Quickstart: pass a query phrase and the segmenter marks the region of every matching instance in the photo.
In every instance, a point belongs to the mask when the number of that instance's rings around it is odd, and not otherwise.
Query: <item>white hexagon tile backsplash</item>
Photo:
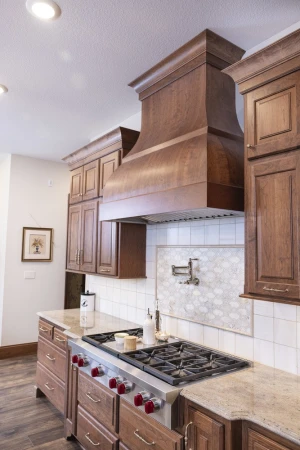
[[[159,302],[159,308],[162,314],[169,315],[212,326],[249,335],[253,334],[253,307],[252,300],[238,297],[243,292],[244,280],[244,248],[240,246],[233,247],[217,246],[173,247],[157,246],[157,298]],[[193,275],[200,279],[199,286],[179,284],[180,281],[185,281],[188,276],[172,276],[172,265],[179,266],[187,266],[189,258],[198,258],[193,263]]]

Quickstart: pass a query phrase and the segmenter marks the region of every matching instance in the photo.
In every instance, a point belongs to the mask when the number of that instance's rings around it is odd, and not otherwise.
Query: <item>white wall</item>
[[[64,303],[65,267],[67,228],[67,197],[69,189],[69,176],[68,167],[64,164],[26,157],[11,155],[10,190],[8,212],[8,221],[6,241],[5,278],[3,301],[2,328],[2,340],[1,345],[10,345],[29,342],[37,341],[37,320],[36,311],[63,309]],[[22,231],[23,226],[44,227],[54,228],[53,262],[48,263],[29,263],[21,262]],[[36,271],[36,279],[24,279],[24,270]],[[53,180],[53,187],[48,187],[48,179]]]
[[[179,223],[168,225],[156,225],[147,227],[147,259],[146,271],[147,279],[133,280],[122,280],[93,276],[87,276],[86,286],[91,291],[96,292],[96,310],[142,324],[148,307],[153,311],[155,306],[155,290],[156,274],[155,249],[156,245],[227,245],[244,244],[244,218],[239,218]],[[165,316],[164,321],[167,331],[182,338],[191,340],[195,342],[252,360],[296,374],[300,374],[300,308],[292,305],[277,304],[256,300],[254,304],[254,336],[250,337],[208,326]]]
[[[3,302],[4,284],[5,280],[4,278],[5,266],[6,244],[6,238],[7,226],[8,214],[9,192],[10,173],[11,159],[11,155],[2,155],[0,163],[0,344],[1,346],[2,328],[2,320],[1,320],[3,309]]]

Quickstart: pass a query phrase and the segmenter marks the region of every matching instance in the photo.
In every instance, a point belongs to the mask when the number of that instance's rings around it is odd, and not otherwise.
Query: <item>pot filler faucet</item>
[[[179,284],[184,284],[191,285],[189,284],[199,285],[199,279],[193,276],[193,270],[192,261],[197,260],[199,259],[197,258],[189,258],[189,261],[187,266],[178,266],[172,265],[172,275],[175,276],[180,276],[185,275],[190,277],[185,281],[180,281]],[[187,272],[181,272],[181,270],[187,270]]]

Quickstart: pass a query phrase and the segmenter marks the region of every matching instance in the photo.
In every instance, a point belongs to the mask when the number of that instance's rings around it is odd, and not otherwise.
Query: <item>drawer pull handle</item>
[[[139,435],[139,430],[135,430],[134,433],[135,436],[144,443],[149,446],[151,446],[155,445],[155,442],[154,441],[150,443],[151,442],[147,442],[144,438]]]
[[[277,292],[287,292],[290,290],[288,289],[279,289],[271,288],[263,287],[263,290]]]
[[[247,144],[247,148],[255,148],[255,146],[250,144]]]
[[[39,330],[43,332],[48,332],[48,329],[46,329],[41,326],[40,325]]]
[[[51,357],[50,354],[46,354],[46,358],[50,360],[51,361],[55,361],[55,358]]]
[[[86,435],[85,433],[85,438],[94,446],[98,446],[100,445],[99,441],[98,443],[94,443],[90,437],[89,438],[90,434],[91,433],[87,433]]]
[[[57,341],[65,343],[67,341],[64,339],[60,339],[60,338],[56,336],[55,338]]]
[[[97,403],[101,402],[101,400],[97,399],[95,399],[92,397],[90,392],[89,392],[87,393],[86,394],[86,395],[92,402]]]
[[[49,387],[48,383],[46,383],[45,386],[49,391],[53,391],[55,389],[50,387]]]
[[[188,431],[189,427],[193,424],[193,422],[189,422],[186,426],[184,438],[184,441],[185,449],[188,450],[187,448],[188,444]]]
[[[110,269],[101,269],[100,272],[105,273],[103,272],[107,273],[111,271]]]

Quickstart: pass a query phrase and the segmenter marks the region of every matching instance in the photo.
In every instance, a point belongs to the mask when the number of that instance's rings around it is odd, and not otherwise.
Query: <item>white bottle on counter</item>
[[[148,309],[148,313],[146,317],[146,319],[143,325],[143,344],[148,345],[156,344],[155,343],[155,324],[151,317],[149,307]]]

